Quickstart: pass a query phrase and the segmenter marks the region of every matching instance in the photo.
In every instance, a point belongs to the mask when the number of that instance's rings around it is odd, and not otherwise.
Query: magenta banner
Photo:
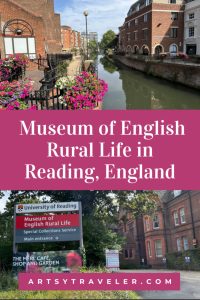
[[[72,111],[0,111],[0,124],[1,128],[0,135],[1,142],[0,169],[0,190],[20,189],[25,190],[31,189],[46,190],[51,186],[51,190],[84,190],[93,189],[110,190],[171,189],[199,189],[200,151],[199,135],[200,121],[200,111]]]
[[[23,273],[19,273],[19,289],[25,291],[32,290],[30,291],[38,290],[36,291],[49,290],[108,290],[112,291],[116,290],[120,291],[125,290],[130,290],[134,291],[145,290],[151,291],[162,290],[168,291],[176,290],[180,290],[180,273],[117,273],[113,274],[105,273],[90,273],[58,274],[45,274]]]

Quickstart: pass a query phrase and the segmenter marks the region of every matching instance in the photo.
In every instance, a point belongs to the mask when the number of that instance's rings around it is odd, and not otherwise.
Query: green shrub
[[[200,270],[200,248],[196,249],[195,249],[182,252],[174,253],[167,254],[167,266],[169,269],[184,270],[193,270],[197,271]],[[185,257],[190,257],[191,259],[190,263],[186,263],[185,261]]]
[[[18,285],[16,280],[11,272],[1,272],[0,275],[0,291],[11,290],[16,289]]]
[[[56,76],[58,77],[62,77],[67,76],[67,69],[69,65],[69,61],[65,60],[66,61],[61,61],[58,65],[56,71]]]

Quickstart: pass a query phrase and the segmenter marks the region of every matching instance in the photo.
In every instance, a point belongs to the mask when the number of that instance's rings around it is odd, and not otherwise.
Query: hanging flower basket
[[[102,103],[103,99],[105,95],[108,90],[108,86],[106,82],[102,80],[97,78],[96,74],[94,74],[87,72],[83,72],[78,76],[74,77],[67,77],[59,79],[56,84],[57,88],[64,90],[64,94],[60,96],[59,100],[61,104],[63,104],[70,110],[77,110],[81,109],[85,110],[92,109],[96,109],[100,103]]]

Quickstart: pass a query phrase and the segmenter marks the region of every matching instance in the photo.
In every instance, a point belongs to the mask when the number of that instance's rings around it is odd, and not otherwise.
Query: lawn
[[[53,299],[140,299],[140,298],[135,292],[131,292],[125,291],[126,292],[115,291],[111,292],[103,291],[98,292],[94,291],[56,291],[38,292],[27,292],[15,290],[11,290],[13,291],[0,291],[0,299]]]

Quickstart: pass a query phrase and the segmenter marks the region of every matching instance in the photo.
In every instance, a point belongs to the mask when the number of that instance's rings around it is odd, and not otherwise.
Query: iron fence
[[[28,107],[35,106],[37,107],[37,110],[66,110],[69,108],[61,101],[62,99],[62,93],[59,89],[55,88],[51,88],[53,89],[35,91],[30,94],[28,98],[25,100]]]

